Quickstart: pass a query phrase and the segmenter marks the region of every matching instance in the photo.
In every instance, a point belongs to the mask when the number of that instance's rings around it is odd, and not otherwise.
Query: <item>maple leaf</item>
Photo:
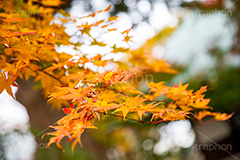
[[[65,107],[67,108],[63,108],[63,110],[64,114],[68,114],[71,113],[71,108]]]
[[[152,122],[154,123],[152,124],[156,124],[160,122],[167,121],[168,121],[185,120],[188,116],[189,112],[182,111],[180,110],[175,110],[177,109],[173,110],[168,108],[164,109],[160,109],[154,110],[154,113],[152,117],[151,122],[154,118],[156,120]],[[161,120],[158,120],[159,119]]]
[[[51,137],[47,146],[48,148],[52,143],[56,143],[59,148],[63,148],[60,142],[65,136],[69,137],[68,142],[69,142],[73,139],[75,139],[72,145],[72,151],[74,151],[74,148],[77,143],[78,142],[81,146],[81,140],[80,142],[81,135],[87,127],[88,128],[96,128],[93,124],[92,122],[88,121],[86,117],[93,116],[88,114],[86,110],[82,110],[81,112],[75,112],[77,111],[73,109],[71,114],[68,114],[64,117],[57,121],[55,126],[50,126],[56,130],[53,132],[48,133],[47,135],[51,135],[54,137]]]
[[[187,96],[191,96],[192,95],[191,91],[192,93],[191,89],[189,92],[187,89],[189,85],[189,84],[182,85],[182,81],[179,85],[175,85],[174,87],[169,87],[167,93],[166,92],[166,97],[174,100],[178,100]]]
[[[148,82],[148,85],[150,89],[149,92],[158,92],[160,94],[165,94],[168,90],[167,86],[164,85],[164,82],[160,82],[156,83],[152,82]]]
[[[114,92],[113,90],[104,90],[106,91],[102,91],[100,92],[102,93],[98,94],[98,98],[99,100],[103,100],[107,102],[112,102],[120,100],[120,97],[123,95]]]
[[[156,60],[154,61],[150,61],[148,64],[148,65],[153,72],[159,72],[164,73],[177,74],[178,72],[177,70],[173,69],[172,69],[170,65],[166,63],[166,60]]]
[[[117,92],[120,93],[124,93],[128,95],[130,94],[132,95],[136,95],[143,94],[143,93],[132,86],[126,83],[120,83],[122,84],[118,84],[114,86],[113,87],[112,89]]]
[[[57,63],[52,63],[52,66],[45,69],[44,71],[51,73],[53,72],[51,71],[58,69],[59,70],[65,66],[69,65],[70,64],[74,64],[73,61],[66,60],[65,62],[56,64]]]
[[[51,101],[52,106],[59,110],[64,106],[67,106],[68,105],[68,101],[59,99],[57,99],[59,100],[53,99]]]
[[[129,48],[121,47],[117,47],[115,43],[112,47],[113,50],[111,51],[114,53],[124,52],[128,52],[129,50]]]
[[[35,77],[36,77],[36,73],[32,70],[26,67],[22,67],[21,69],[24,73],[25,80],[28,80],[30,76]],[[21,78],[21,77],[20,76],[20,78]],[[23,78],[22,77],[22,79],[23,79]]]
[[[195,92],[194,93],[195,96],[201,95],[207,91],[207,86],[201,86],[201,88]]]
[[[63,4],[65,3],[61,0],[34,0],[32,1],[38,2],[45,6],[57,7],[62,4]]]
[[[142,120],[143,114],[147,112],[151,112],[151,109],[157,106],[158,104],[159,103],[153,104],[155,103],[150,103],[146,105],[139,104],[141,105],[136,106],[138,107],[133,110],[136,111],[140,119],[141,120]]]
[[[6,74],[6,72],[14,74],[12,75],[16,75],[16,74],[20,68],[21,68],[25,65],[20,64],[19,63],[20,67],[15,66],[14,64],[6,63],[6,67],[4,67],[4,71]]]
[[[111,6],[110,4],[108,7],[103,10],[98,11],[98,13],[103,12],[108,12],[110,10]]]
[[[126,42],[130,42],[128,41],[134,42],[130,39],[134,36],[130,36],[126,35],[125,37],[124,35],[124,41]]]
[[[29,64],[31,60],[40,61],[39,59],[34,56],[31,55],[26,53],[22,53],[24,54],[18,54],[16,58],[15,59],[17,62],[18,60],[17,65],[21,65],[19,64],[23,63],[27,65]]]
[[[137,96],[133,98],[127,97],[126,101],[117,109],[113,112],[113,113],[121,111],[123,115],[123,119],[125,119],[125,118],[129,112],[130,112],[136,108],[138,106],[146,100],[142,98],[140,98],[140,95]]]
[[[91,42],[91,45],[95,45],[103,47],[104,46],[106,46],[106,43],[97,41],[95,38],[93,42]]]
[[[90,26],[87,21],[86,23],[80,26],[78,26],[76,27],[80,28],[80,30],[83,36],[84,33],[90,36],[92,35],[90,35],[91,27],[95,25],[94,24],[90,24]]]
[[[189,112],[187,111],[192,111],[194,109],[186,105],[180,105],[179,107],[184,111]]]
[[[69,80],[67,81],[72,80],[81,80],[85,77],[88,77],[86,76],[90,74],[90,70],[88,69],[80,71],[78,71],[78,72],[74,74],[70,74],[66,76],[66,80]]]
[[[224,121],[230,119],[233,115],[234,113],[229,114],[223,113],[217,113],[213,114],[215,119],[218,121]]]
[[[111,17],[111,15],[108,20],[111,21],[116,21],[118,18],[118,16]]]
[[[87,96],[90,92],[94,92],[92,90],[92,86],[86,87],[88,88],[83,88],[79,87],[77,90],[77,88],[73,88],[73,86],[69,86],[71,87],[57,87],[58,89],[58,91],[54,93],[53,93],[48,97],[50,97],[49,101],[53,100],[51,99],[56,99],[71,100],[73,102],[77,102],[75,101],[81,102],[85,96]]]
[[[11,90],[11,85],[14,85],[14,83],[16,79],[16,77],[8,74],[7,77],[5,73],[0,72],[0,92],[1,94],[4,90],[8,91],[6,92],[13,97],[12,88]]]
[[[195,118],[199,120],[200,121],[205,117],[210,116],[214,116],[215,120],[222,121],[224,121],[230,118],[231,118],[234,113],[228,114],[224,113],[220,113],[212,112],[205,110],[198,112],[197,116],[196,114],[195,117]]]
[[[106,84],[109,84],[111,86],[117,84],[121,82],[124,82],[131,77],[131,74],[129,74],[126,72],[122,70],[118,70],[116,71],[106,71],[105,73],[98,75],[100,76],[96,78],[95,82],[102,82]]]
[[[93,59],[93,64],[97,65],[98,66],[105,66],[106,65],[108,61],[106,60],[100,60],[102,59],[102,55],[99,54],[91,59]]]
[[[195,108],[200,109],[207,109],[210,107],[207,106],[210,101],[210,99],[197,99],[193,105],[191,105]]]
[[[0,30],[0,33],[1,37],[5,38],[9,38],[23,35],[30,34],[34,34],[34,35],[36,34],[32,32],[26,33],[19,32],[15,31],[17,32],[13,32],[6,30],[8,31],[4,30]]]
[[[140,65],[144,63],[145,64],[144,62],[147,62],[148,58],[145,54],[144,50],[142,49],[138,49],[140,50],[136,50],[130,51],[130,55],[131,53],[129,60],[131,62],[135,65]]]
[[[121,105],[114,103],[109,103],[104,100],[100,101],[94,102],[89,98],[86,98],[88,102],[87,104],[84,104],[84,107],[90,107],[94,110],[92,111],[104,111],[106,114],[108,110],[109,111],[120,107]]]

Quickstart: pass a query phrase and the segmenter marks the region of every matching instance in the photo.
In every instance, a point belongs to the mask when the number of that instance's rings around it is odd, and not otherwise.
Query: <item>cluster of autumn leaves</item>
[[[212,112],[208,111],[209,107],[208,104],[210,100],[204,98],[207,87],[201,87],[198,91],[188,90],[188,84],[183,85],[181,83],[172,87],[165,86],[163,82],[148,82],[149,90],[148,94],[144,94],[140,91],[128,83],[128,79],[136,74],[141,75],[158,72],[175,74],[177,71],[173,69],[167,64],[165,60],[155,59],[144,52],[144,49],[132,50],[125,46],[119,46],[118,44],[110,45],[92,36],[92,29],[99,29],[103,35],[112,32],[121,35],[123,43],[127,44],[131,42],[130,29],[124,31],[120,31],[112,26],[118,17],[109,17],[106,19],[98,19],[95,17],[109,10],[110,6],[105,9],[83,17],[73,17],[59,9],[64,18],[53,18],[54,10],[48,6],[56,6],[55,1],[42,1],[32,1],[30,0],[26,3],[18,3],[11,1],[5,1],[1,4],[0,21],[0,94],[5,90],[12,96],[11,85],[16,86],[15,82],[17,78],[27,79],[32,76],[36,84],[36,88],[43,89],[43,94],[54,107],[61,108],[66,115],[58,121],[52,127],[55,131],[47,134],[51,136],[48,146],[55,142],[58,147],[62,148],[60,143],[63,137],[69,137],[68,141],[74,140],[72,146],[72,151],[76,144],[81,142],[80,138],[86,128],[96,128],[93,122],[105,115],[120,117],[137,121],[143,123],[150,123],[155,124],[165,121],[169,121],[184,120],[192,116],[200,120],[209,115],[214,116],[216,120],[225,120],[231,117],[230,115]],[[70,41],[70,36],[65,33],[65,23],[78,23],[76,36],[81,40],[75,43]],[[91,55],[82,52],[81,46],[96,46],[109,48],[105,53]],[[73,45],[78,54],[73,55],[65,52],[60,53],[55,50],[56,46]],[[122,61],[116,61],[105,58],[109,53],[114,54],[123,53],[127,57]],[[115,66],[110,70],[104,70],[103,72],[93,71],[89,65],[103,68],[107,65]],[[146,121],[145,117],[151,117],[151,121]]]

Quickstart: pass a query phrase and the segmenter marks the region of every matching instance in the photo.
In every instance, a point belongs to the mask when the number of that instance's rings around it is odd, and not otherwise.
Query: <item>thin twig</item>
[[[113,117],[124,118],[122,116],[113,114],[109,114],[104,112],[99,112],[99,111],[97,112],[104,115],[115,116]],[[144,121],[142,121],[130,118],[126,117],[125,118],[125,119],[137,122],[144,124]]]
[[[27,67],[27,68],[36,73],[39,72],[41,72],[47,75],[56,80],[64,86],[66,86],[66,84],[56,77],[44,71],[40,70],[34,70],[28,66]]]

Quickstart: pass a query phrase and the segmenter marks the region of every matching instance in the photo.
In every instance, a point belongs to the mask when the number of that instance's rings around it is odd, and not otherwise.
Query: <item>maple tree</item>
[[[60,141],[65,137],[69,137],[68,142],[73,140],[72,151],[77,143],[81,144],[81,136],[85,129],[92,128],[96,128],[94,121],[100,120],[102,116],[113,116],[135,121],[145,124],[146,123],[156,124],[165,121],[185,120],[187,118],[194,117],[200,121],[207,116],[213,116],[217,120],[226,120],[232,116],[224,113],[211,112],[208,105],[210,100],[204,97],[207,90],[206,86],[201,87],[198,91],[188,90],[188,84],[181,84],[172,86],[167,86],[162,82],[148,82],[149,90],[148,94],[144,94],[129,83],[128,79],[137,75],[142,75],[159,72],[173,74],[177,74],[177,71],[170,66],[165,60],[156,59],[143,47],[139,49],[132,50],[128,47],[132,37],[130,33],[131,29],[120,31],[113,25],[118,17],[108,17],[102,20],[99,15],[109,11],[111,5],[105,9],[86,16],[78,17],[74,17],[60,9],[58,11],[62,14],[62,18],[52,16],[55,11],[52,7],[55,7],[63,3],[59,0],[52,1],[42,0],[30,0],[26,3],[20,2],[13,6],[14,2],[10,1],[5,1],[1,3],[0,22],[0,66],[1,70],[0,77],[0,94],[5,90],[12,96],[11,85],[16,86],[15,82],[17,78],[26,79],[33,76],[36,83],[36,88],[42,89],[44,95],[53,106],[63,110],[65,116],[56,122],[56,125],[51,126],[55,131],[47,134],[52,136],[48,144],[56,143],[59,148],[62,148]],[[124,45],[114,44],[110,44],[101,39],[102,36],[113,33],[121,36]],[[83,51],[82,46],[92,47],[105,48],[105,53],[90,54]],[[75,34],[70,36],[65,32],[66,24],[73,23],[78,31]],[[58,52],[55,47],[72,46],[77,54],[73,54],[62,52]],[[125,55],[122,60],[116,61],[112,58],[107,58],[109,55],[116,56],[121,52]],[[76,42],[71,41],[71,36],[77,36],[80,40]],[[96,36],[92,33],[95,29],[100,34]],[[151,117],[151,120],[147,122],[146,117]],[[108,70],[107,66],[113,66]]]

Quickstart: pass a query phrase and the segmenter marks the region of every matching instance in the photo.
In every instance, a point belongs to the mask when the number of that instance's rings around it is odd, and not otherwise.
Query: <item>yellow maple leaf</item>
[[[15,77],[11,75],[7,75],[6,77],[6,74],[1,72],[0,73],[0,92],[1,94],[4,90],[8,91],[6,92],[13,97],[13,95],[11,87],[15,81],[16,77]]]

